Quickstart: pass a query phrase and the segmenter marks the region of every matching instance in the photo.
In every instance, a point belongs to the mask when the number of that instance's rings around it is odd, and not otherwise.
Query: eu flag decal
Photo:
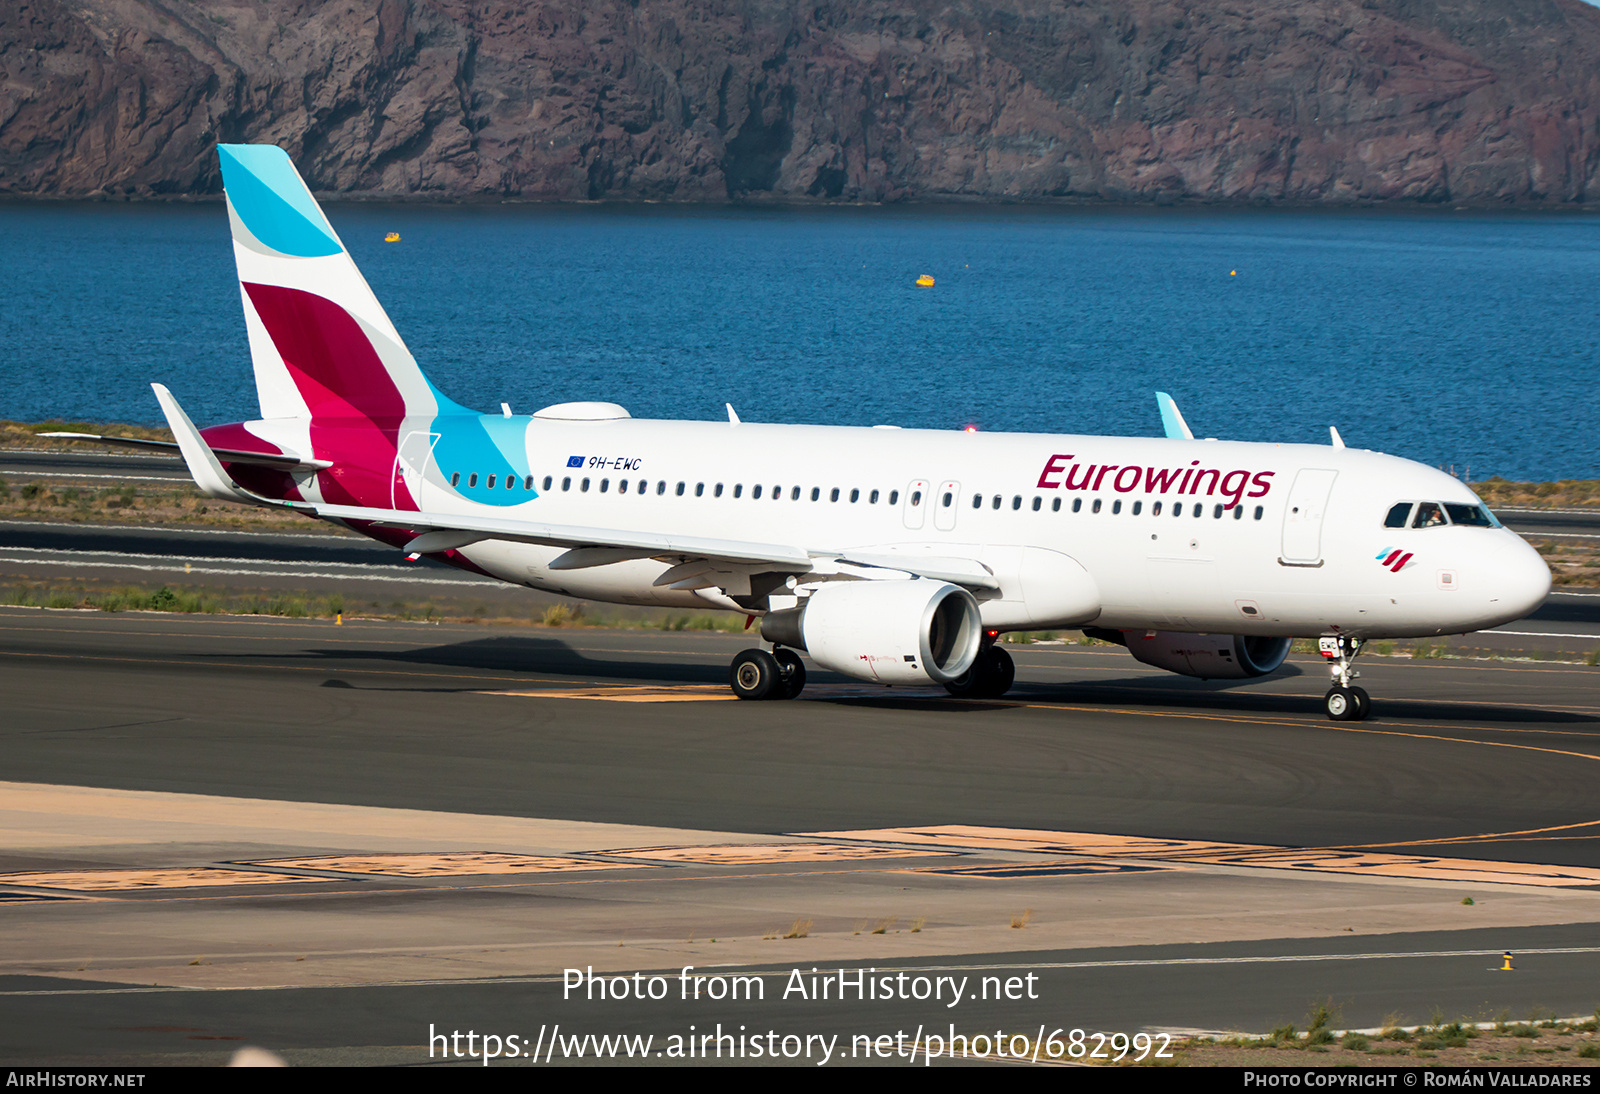
[[[580,456],[572,456],[568,459],[566,467],[571,468],[582,468],[584,461],[584,457]]]

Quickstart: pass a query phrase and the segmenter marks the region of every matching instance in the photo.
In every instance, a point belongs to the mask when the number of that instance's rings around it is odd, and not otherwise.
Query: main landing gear
[[[1015,668],[1014,661],[1006,650],[992,642],[981,648],[969,672],[943,684],[947,691],[954,696],[962,698],[998,698],[1011,688],[1015,678]]]
[[[772,653],[758,648],[747,649],[735,656],[730,668],[730,686],[739,699],[759,700],[796,698],[805,686],[806,672],[800,657],[791,650],[777,646]]]
[[[1319,648],[1323,657],[1329,660],[1333,684],[1325,697],[1325,707],[1330,719],[1338,721],[1367,719],[1371,707],[1370,697],[1363,688],[1351,685],[1350,681],[1360,676],[1351,667],[1365,643],[1365,639],[1340,635],[1322,637],[1319,641]]]

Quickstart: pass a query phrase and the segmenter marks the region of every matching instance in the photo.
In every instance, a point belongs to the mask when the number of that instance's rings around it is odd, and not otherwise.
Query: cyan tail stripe
[[[239,218],[259,242],[283,254],[296,257],[322,257],[342,253],[342,247],[283,149],[268,145],[218,145],[227,196]]]

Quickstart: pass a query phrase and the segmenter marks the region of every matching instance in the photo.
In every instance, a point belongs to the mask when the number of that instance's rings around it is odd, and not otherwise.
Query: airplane
[[[1352,665],[1368,640],[1466,633],[1522,618],[1543,603],[1552,582],[1546,563],[1456,478],[1406,459],[1346,447],[1332,428],[1330,446],[1196,440],[1171,397],[1157,393],[1166,437],[1142,438],[747,423],[727,406],[727,421],[641,421],[613,402],[563,402],[526,415],[479,413],[453,401],[426,378],[283,149],[268,145],[218,146],[261,418],[198,429],[165,385],[151,384],[175,442],[53,433],[104,442],[176,448],[200,490],[211,498],[296,511],[347,527],[405,552],[534,589],[603,602],[744,612],[764,642],[733,657],[729,685],[741,700],[794,699],[806,684],[805,663],[887,687],[941,685],[955,697],[999,697],[1013,685],[1015,664],[997,639],[1006,632],[1073,628],[1122,645],[1141,663],[1200,679],[1249,679],[1277,671],[1296,637],[1317,638],[1332,677],[1324,708],[1334,721],[1365,719],[1372,704]]]

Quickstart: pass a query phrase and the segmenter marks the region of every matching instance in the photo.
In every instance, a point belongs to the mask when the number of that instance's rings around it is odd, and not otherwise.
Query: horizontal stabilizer
[[[211,449],[220,461],[268,467],[291,472],[312,472],[333,466],[331,461],[307,459],[285,454],[270,454],[231,449]],[[67,432],[38,433],[37,436],[55,439],[75,440],[161,452],[177,456],[181,455],[180,446],[173,442]]]

